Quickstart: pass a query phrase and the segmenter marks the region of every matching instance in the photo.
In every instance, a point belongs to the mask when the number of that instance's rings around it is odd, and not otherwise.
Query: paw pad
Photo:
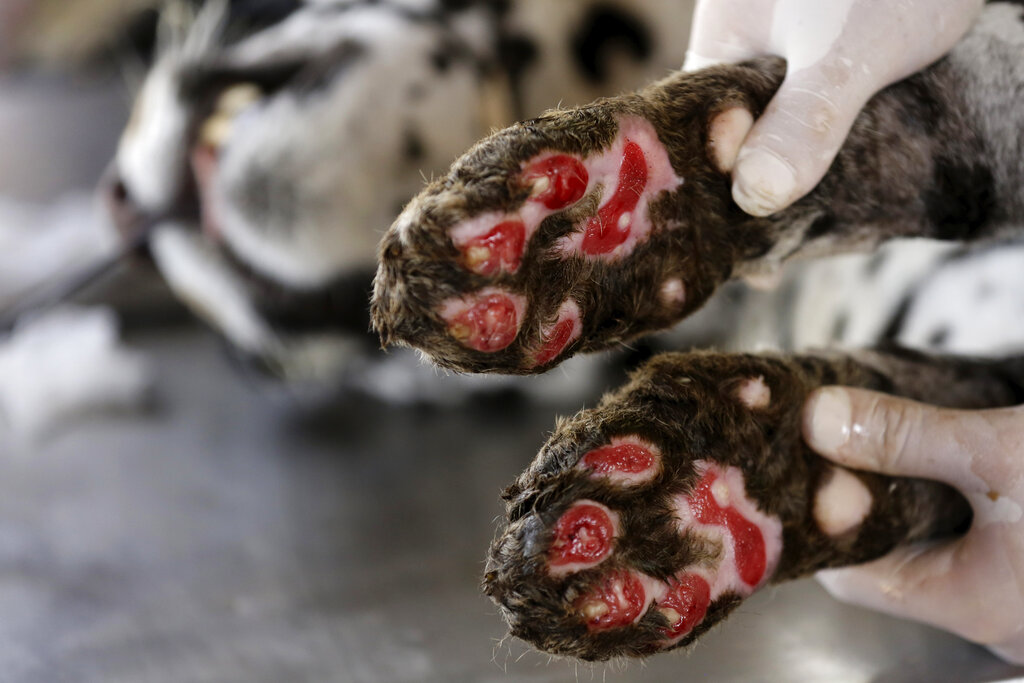
[[[519,269],[525,246],[525,226],[521,221],[509,220],[495,225],[489,232],[470,239],[461,246],[464,264],[467,269],[480,275],[491,276],[500,271],[514,273]]]
[[[588,593],[581,596],[577,603],[577,609],[590,631],[602,631],[634,624],[640,616],[646,603],[646,596],[643,584],[639,577],[628,571],[619,570],[607,576]]]
[[[574,204],[584,196],[589,180],[589,174],[582,162],[568,155],[558,154],[535,161],[527,165],[522,174],[522,179],[531,189],[530,201],[537,202],[554,211],[562,210]]]
[[[474,297],[452,301],[445,305],[442,316],[447,323],[449,335],[467,347],[484,352],[496,352],[508,347],[517,336],[523,304],[511,295],[498,291],[482,291]]]
[[[667,619],[669,626],[662,628],[662,632],[669,641],[677,640],[690,632],[703,620],[711,601],[711,588],[707,580],[700,575],[692,572],[684,572],[679,577],[670,580],[667,593],[658,603],[658,611]]]
[[[611,515],[605,507],[595,503],[584,501],[571,506],[559,519],[554,528],[554,537],[549,552],[549,564],[553,567],[559,567],[575,569],[600,563],[611,553],[613,539],[615,535],[615,524]]]

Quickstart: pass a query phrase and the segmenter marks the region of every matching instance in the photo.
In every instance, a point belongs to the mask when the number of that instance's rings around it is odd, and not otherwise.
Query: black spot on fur
[[[366,45],[353,40],[346,40],[330,50],[324,55],[307,64],[295,77],[290,85],[300,96],[313,94],[328,87],[339,77],[362,59],[368,52]]]
[[[531,64],[536,61],[539,51],[535,41],[526,36],[520,35],[504,35],[499,38],[498,51],[499,59],[505,70],[514,76],[518,76]]]
[[[475,4],[475,0],[440,0],[440,6],[444,11],[457,12],[463,11],[469,8]]]
[[[927,344],[931,347],[941,347],[948,341],[951,331],[948,327],[941,327],[934,330],[928,337]]]
[[[537,61],[539,54],[539,50],[535,42],[527,36],[514,34],[503,34],[498,37],[497,53],[499,63],[508,76],[515,106],[517,110],[515,114],[518,119],[526,115],[522,103],[523,98],[522,85],[524,74],[531,65]]]
[[[322,288],[308,291],[291,290],[261,277],[250,270],[245,269],[246,282],[253,297],[256,309],[260,316],[278,332],[295,334],[333,332],[342,332],[359,337],[366,337],[368,350],[376,346],[374,336],[370,334],[369,299],[372,288],[372,271],[355,272],[339,277]]]
[[[433,66],[436,70],[442,73],[446,72],[450,67],[454,57],[450,51],[442,48],[435,51],[430,55],[430,59]]]
[[[419,161],[426,157],[426,148],[422,138],[417,131],[411,128],[407,128],[404,133],[403,152],[403,156],[410,161]]]
[[[430,61],[435,70],[440,73],[446,73],[454,65],[459,62],[473,64],[479,63],[476,57],[471,51],[470,47],[453,35],[442,33],[439,43],[429,56]]]
[[[279,59],[241,67],[219,63],[197,65],[183,74],[179,87],[180,96],[185,101],[194,103],[200,108],[211,107],[223,90],[239,83],[250,83],[256,85],[264,95],[271,95],[286,90],[302,97],[315,94],[328,86],[367,54],[367,46],[355,40],[345,40],[327,52],[312,59],[300,58]]]
[[[995,204],[994,180],[990,170],[982,166],[967,166],[952,160],[940,158],[936,160],[932,186],[924,195],[927,215],[934,227],[934,237],[951,240],[970,239],[988,222]]]
[[[904,298],[897,307],[881,335],[882,342],[893,342],[897,339],[905,324],[907,316],[913,300],[913,295]]]
[[[815,219],[808,229],[804,236],[805,240],[812,240],[829,234],[835,231],[837,223],[835,216],[831,214],[827,213]]]
[[[636,61],[648,60],[652,52],[652,40],[649,29],[636,17],[612,5],[598,4],[589,10],[571,40],[572,51],[578,68],[591,82],[602,83],[608,76],[608,61],[610,50],[623,50]]]

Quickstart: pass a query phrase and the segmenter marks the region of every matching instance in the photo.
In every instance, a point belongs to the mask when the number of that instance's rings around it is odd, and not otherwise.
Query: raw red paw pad
[[[624,484],[635,484],[650,481],[659,471],[659,456],[655,448],[634,438],[613,439],[611,443],[588,452],[580,459],[580,466],[591,471],[596,475],[605,477]]]
[[[741,580],[751,587],[757,586],[765,574],[767,567],[767,555],[764,537],[760,529],[732,505],[730,489],[723,477],[713,469],[709,469],[697,484],[689,497],[690,510],[696,520],[702,524],[725,527],[730,534],[733,546],[736,569]]]
[[[600,584],[579,598],[576,608],[590,631],[601,631],[625,626],[635,623],[646,605],[646,596],[643,584],[639,577],[627,571],[619,570],[605,577]]]
[[[677,190],[684,180],[675,175],[664,147],[649,124],[641,120],[627,117],[620,120],[620,131],[615,143],[603,153],[588,158],[585,162],[591,176],[591,186],[601,186],[601,200],[595,215],[585,219],[577,226],[577,231],[559,240],[558,251],[565,258],[577,255],[609,261],[615,261],[628,255],[637,244],[648,239],[654,227],[650,215],[650,203],[663,192]]]
[[[566,571],[595,565],[609,556],[611,552],[616,529],[612,515],[605,507],[595,503],[584,501],[571,506],[559,519],[554,528],[554,537],[548,554],[550,566],[560,568]]]
[[[463,255],[463,262],[467,269],[478,274],[488,276],[493,275],[499,271],[514,273],[519,269],[524,251],[526,239],[526,227],[521,221],[508,220],[499,223],[486,233],[472,238],[459,246]]]
[[[570,298],[560,308],[556,322],[542,331],[542,345],[534,357],[535,365],[539,366],[549,363],[558,357],[570,344],[578,339],[582,330],[582,320],[578,305]]]
[[[646,187],[648,178],[648,168],[643,149],[630,139],[625,146],[617,184],[613,195],[603,203],[596,216],[587,221],[581,246],[583,253],[590,255],[607,254],[626,242],[630,235],[634,217],[634,212]]]
[[[705,578],[696,573],[686,572],[677,578],[669,581],[669,587],[665,596],[658,601],[658,609],[670,624],[661,630],[668,640],[675,640],[691,632],[703,619],[711,601],[711,587]]]
[[[508,347],[514,340],[517,335],[525,304],[521,298],[495,290],[485,290],[470,298],[450,301],[443,306],[442,316],[447,323],[449,334],[465,346],[483,352],[496,352]]]
[[[589,174],[583,163],[570,155],[558,154],[530,162],[523,171],[523,181],[532,188],[530,200],[541,204],[553,211],[565,209],[580,200],[585,194],[589,179]]]

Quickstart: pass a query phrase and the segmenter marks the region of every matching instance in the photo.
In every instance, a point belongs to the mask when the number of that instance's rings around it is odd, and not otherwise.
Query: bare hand
[[[948,542],[901,548],[876,561],[855,567],[819,572],[818,579],[832,595],[840,600],[934,625],[985,646],[1008,661],[1024,664],[1024,419],[1024,407],[980,411],[965,411],[942,409],[867,391],[831,387],[815,391],[804,406],[804,436],[809,445],[824,456],[851,468],[941,480],[959,489],[970,502],[975,513],[972,526],[966,535]]]

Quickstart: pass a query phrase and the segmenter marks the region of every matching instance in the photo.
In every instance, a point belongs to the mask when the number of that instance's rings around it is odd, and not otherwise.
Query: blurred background
[[[550,659],[506,638],[499,615],[478,589],[485,552],[502,511],[498,493],[526,466],[561,413],[577,411],[623,378],[622,368],[646,356],[643,344],[622,356],[556,372],[555,378],[473,384],[407,362],[368,372],[362,356],[335,381],[296,385],[254,368],[216,332],[197,321],[142,251],[118,258],[124,247],[98,188],[114,156],[139,86],[153,63],[159,22],[156,0],[0,0],[0,308],[5,309],[0,346],[0,682],[229,681],[455,682],[460,681],[1006,681],[1013,672],[982,650],[942,633],[835,603],[811,580],[764,591],[687,654],[666,655],[646,662],[591,666]],[[272,24],[300,4],[267,2],[236,3],[257,23]],[[709,320],[688,342],[713,341],[719,322]]]

